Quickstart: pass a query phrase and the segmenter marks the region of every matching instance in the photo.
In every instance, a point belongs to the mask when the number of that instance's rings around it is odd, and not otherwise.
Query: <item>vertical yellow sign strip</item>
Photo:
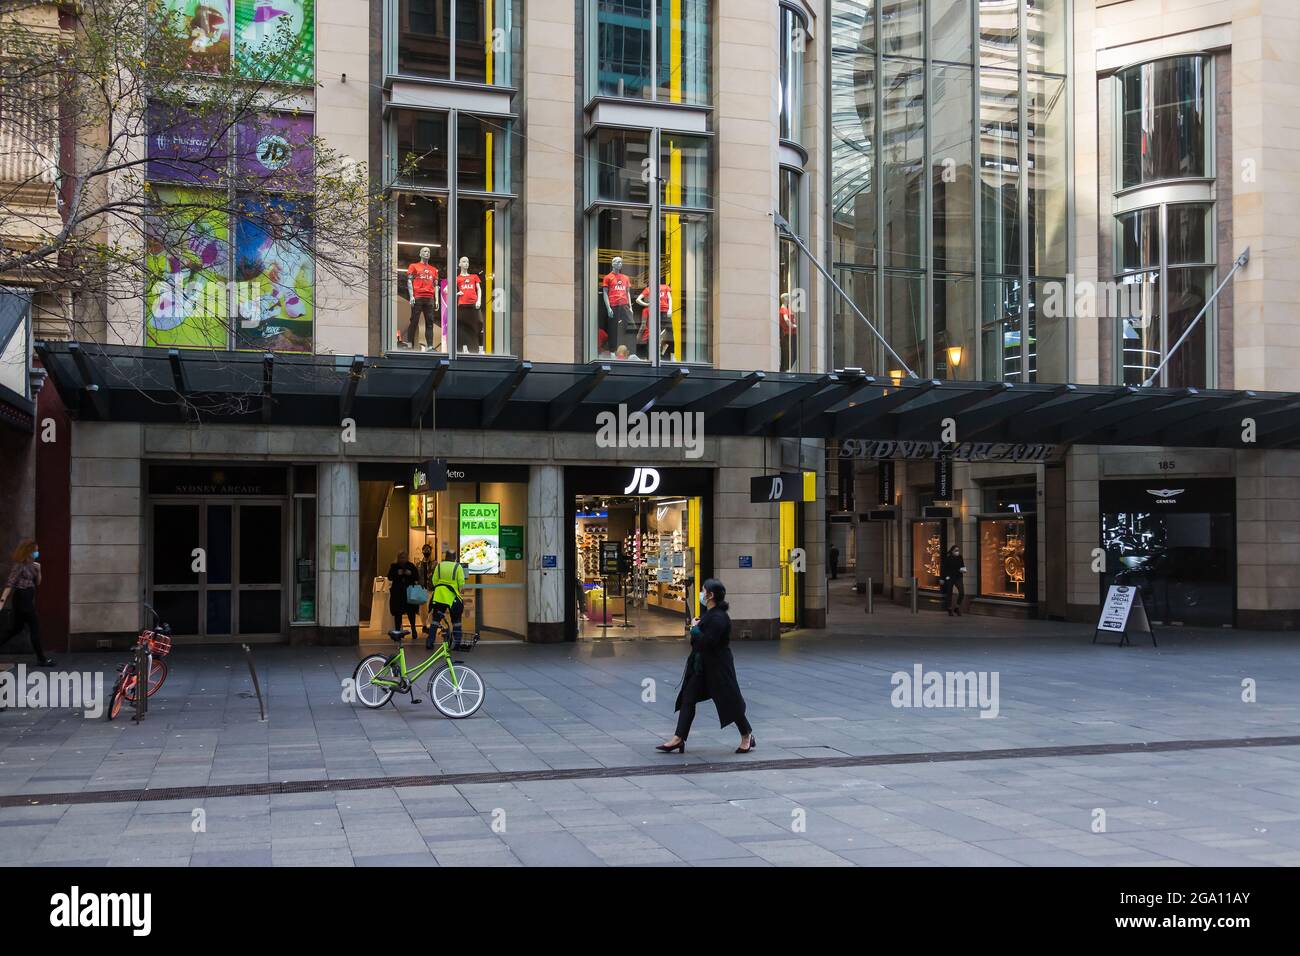
[[[780,623],[795,625],[795,590],[793,572],[790,562],[790,552],[795,546],[796,502],[784,501],[779,503],[779,565],[781,577],[780,610]]]
[[[493,354],[493,296],[494,256],[494,208],[488,208],[485,213],[484,230],[485,251],[484,262],[484,303],[486,307],[484,340],[486,353]],[[486,83],[491,86],[494,81],[494,14],[495,0],[485,2]],[[485,148],[486,190],[493,191],[493,156],[494,135],[488,132],[485,137]]]
[[[671,0],[670,45],[669,55],[670,67],[670,101],[679,104],[682,100],[682,0]]]
[[[666,277],[661,275],[661,282],[667,281],[672,294],[674,307],[672,316],[673,350],[674,361],[682,361],[682,336],[681,332],[682,294],[684,283],[684,260],[681,215],[669,213],[665,215],[665,234],[668,257],[668,268]],[[666,191],[666,204],[672,206],[681,206],[683,198],[682,173],[682,151],[669,138],[669,174]],[[653,308],[657,308],[658,290],[653,290],[650,299]]]
[[[678,214],[664,216],[669,256],[669,282],[674,306],[672,320],[674,361],[682,361],[681,306],[684,265],[682,253],[681,218]],[[682,0],[671,0],[669,32],[670,39],[669,62],[670,102],[682,103]],[[682,200],[681,150],[673,147],[670,140],[670,173],[667,198],[669,205],[680,205]],[[654,289],[650,297],[651,308],[657,308],[659,289]],[[651,343],[651,348],[658,349],[658,343]]]
[[[491,86],[494,81],[494,12],[495,0],[489,0],[484,4],[485,10],[486,74],[486,83]]]
[[[693,593],[685,594],[686,605],[693,610],[693,615],[698,612],[698,594],[702,580],[700,573],[701,554],[700,549],[701,536],[702,498],[698,496],[693,496],[688,499],[687,530],[687,544],[695,566],[686,569],[687,574],[694,578],[696,586]]]
[[[495,207],[489,205],[484,214],[484,242],[485,246],[484,265],[485,347],[486,354],[492,354],[494,350],[493,328],[494,312],[493,304],[494,256],[494,229]],[[486,188],[490,191],[493,187],[494,133],[485,133],[485,146]]]

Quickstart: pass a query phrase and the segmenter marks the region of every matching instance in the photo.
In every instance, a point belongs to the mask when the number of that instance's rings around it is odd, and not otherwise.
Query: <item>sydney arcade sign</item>
[[[936,460],[942,457],[949,457],[955,461],[979,462],[988,461],[992,462],[1043,463],[1052,458],[1058,446],[1054,444],[1031,443],[975,442],[951,443],[923,441],[845,439],[840,443],[839,458],[844,459],[883,460]]]

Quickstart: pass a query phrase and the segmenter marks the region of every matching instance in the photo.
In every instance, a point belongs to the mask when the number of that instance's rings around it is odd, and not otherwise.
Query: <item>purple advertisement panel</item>
[[[241,179],[262,180],[264,186],[296,192],[310,192],[314,190],[314,163],[312,143],[314,128],[314,117],[269,113],[252,117],[240,124],[237,136],[237,169]]]
[[[148,110],[147,176],[151,180],[210,186],[224,182],[229,161],[228,135],[225,122],[215,117],[201,118],[164,104],[151,103]]]

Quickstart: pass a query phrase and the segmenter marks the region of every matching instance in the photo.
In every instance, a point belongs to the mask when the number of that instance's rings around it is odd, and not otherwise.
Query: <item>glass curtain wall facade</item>
[[[1205,55],[1172,57],[1123,69],[1114,78],[1116,101],[1114,259],[1116,284],[1134,292],[1118,298],[1115,322],[1116,384],[1140,386],[1154,374],[1168,351],[1191,329],[1154,384],[1172,387],[1214,386],[1214,344],[1218,331],[1213,308],[1192,327],[1216,285],[1213,114],[1213,62]],[[1190,199],[1188,189],[1203,195],[1204,202],[1173,201]],[[1181,190],[1175,197],[1168,190],[1175,184]]]
[[[434,107],[393,109],[385,114],[385,185],[391,200],[386,214],[384,350],[407,349],[444,353],[498,355],[516,352],[510,318],[520,309],[521,293],[511,278],[520,275],[519,250],[511,240],[511,213],[522,162],[513,116],[505,110],[481,112]],[[518,83],[521,0],[386,0],[385,69],[389,78],[444,87],[491,88],[511,94]],[[444,101],[454,103],[457,93],[449,93]]]
[[[407,348],[444,353],[454,346],[462,354],[511,354],[510,318],[516,304],[510,276],[518,274],[517,249],[512,248],[510,218],[519,157],[511,118],[452,111],[393,109],[388,116],[388,183],[390,188],[388,322],[385,349]],[[419,285],[421,254],[429,249],[428,263],[436,272],[431,284]],[[431,308],[417,310],[415,300],[431,300]]]
[[[516,86],[516,27],[519,11],[519,0],[387,0],[396,39],[396,48],[390,52],[389,74],[502,87]]]
[[[948,380],[1066,381],[1070,341],[1065,318],[1037,314],[1045,282],[1063,281],[1068,267],[1066,199],[1068,176],[1066,49],[1068,0],[832,0],[830,82],[832,106],[830,157],[832,257],[837,281],[889,342],[898,359],[884,349],[853,311],[836,297],[831,340],[833,364],[883,375],[902,371],[899,360],[918,375]]]
[[[588,11],[587,90],[588,98],[606,96],[695,105],[709,105],[711,98],[710,0],[588,0]]]
[[[699,363],[711,363],[712,296],[709,280],[713,274],[712,141],[709,136],[664,130],[603,127],[593,130],[587,141],[587,256],[588,290],[587,359],[607,359]],[[659,182],[656,196],[650,183]],[[658,294],[650,292],[657,282]]]
[[[806,102],[804,73],[808,38],[808,24],[802,12],[790,6],[782,6],[780,13],[781,34],[779,136],[783,147],[778,187],[779,211],[795,234],[806,242],[808,238],[804,171],[807,153],[804,135]],[[779,346],[778,371],[808,371],[807,346],[800,332],[808,326],[808,266],[795,242],[782,233],[779,243],[777,330]]]

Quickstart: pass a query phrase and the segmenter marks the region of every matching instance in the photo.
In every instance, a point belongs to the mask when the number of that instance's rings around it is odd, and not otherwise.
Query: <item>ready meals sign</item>
[[[474,574],[496,574],[501,572],[500,533],[500,503],[470,503],[466,502],[459,505],[459,542],[460,560],[468,572]]]
[[[489,534],[495,536],[499,535],[500,523],[500,505],[496,503],[461,503],[460,508],[460,516],[459,529],[461,538],[472,535]]]

